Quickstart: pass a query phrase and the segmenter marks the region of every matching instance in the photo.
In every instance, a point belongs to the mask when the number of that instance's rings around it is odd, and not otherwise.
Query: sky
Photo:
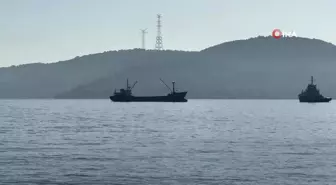
[[[229,41],[256,37],[260,35],[267,36],[276,28],[286,31],[295,31],[296,35],[300,37],[316,38],[336,44],[336,0],[283,0],[279,1],[263,0],[143,0],[19,0],[0,0],[0,67],[38,62],[47,63],[65,60],[84,55],[112,50],[141,48],[141,29],[147,28],[146,43],[146,49],[153,49],[155,45],[157,13],[162,14],[162,24],[163,45],[164,49],[198,51],[214,45]]]

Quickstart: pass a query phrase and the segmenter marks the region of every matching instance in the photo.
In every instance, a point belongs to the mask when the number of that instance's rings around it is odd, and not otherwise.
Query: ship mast
[[[159,80],[162,82],[173,94],[173,92],[167,84],[161,79]],[[174,87],[173,86],[173,88],[174,88]]]
[[[174,81],[172,82],[173,86],[173,93],[175,93],[175,82]]]
[[[131,88],[131,90],[134,88],[138,81],[136,81]]]

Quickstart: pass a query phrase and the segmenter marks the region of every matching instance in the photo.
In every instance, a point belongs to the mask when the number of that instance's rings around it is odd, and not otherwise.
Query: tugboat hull
[[[299,101],[303,103],[327,103],[331,101],[333,99],[331,98],[316,99],[301,98],[299,98]]]

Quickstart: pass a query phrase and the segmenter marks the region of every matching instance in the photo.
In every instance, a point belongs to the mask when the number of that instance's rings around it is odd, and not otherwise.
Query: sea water
[[[0,184],[74,184],[78,185],[123,184],[131,185],[154,184],[232,184],[246,185],[255,184],[261,185],[310,184],[336,184],[336,102],[316,104],[299,103],[298,100],[191,100],[187,103],[114,103],[107,100],[0,100]]]

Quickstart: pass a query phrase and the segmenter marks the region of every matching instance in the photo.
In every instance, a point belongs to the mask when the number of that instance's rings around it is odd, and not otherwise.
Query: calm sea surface
[[[254,184],[260,185],[313,184],[319,185],[336,184],[336,102],[321,104],[307,104],[292,100],[192,100],[187,103],[113,103],[108,100],[0,100],[0,184],[74,184],[78,185],[123,184],[132,184],[136,185],[149,184],[227,184],[247,185]]]

